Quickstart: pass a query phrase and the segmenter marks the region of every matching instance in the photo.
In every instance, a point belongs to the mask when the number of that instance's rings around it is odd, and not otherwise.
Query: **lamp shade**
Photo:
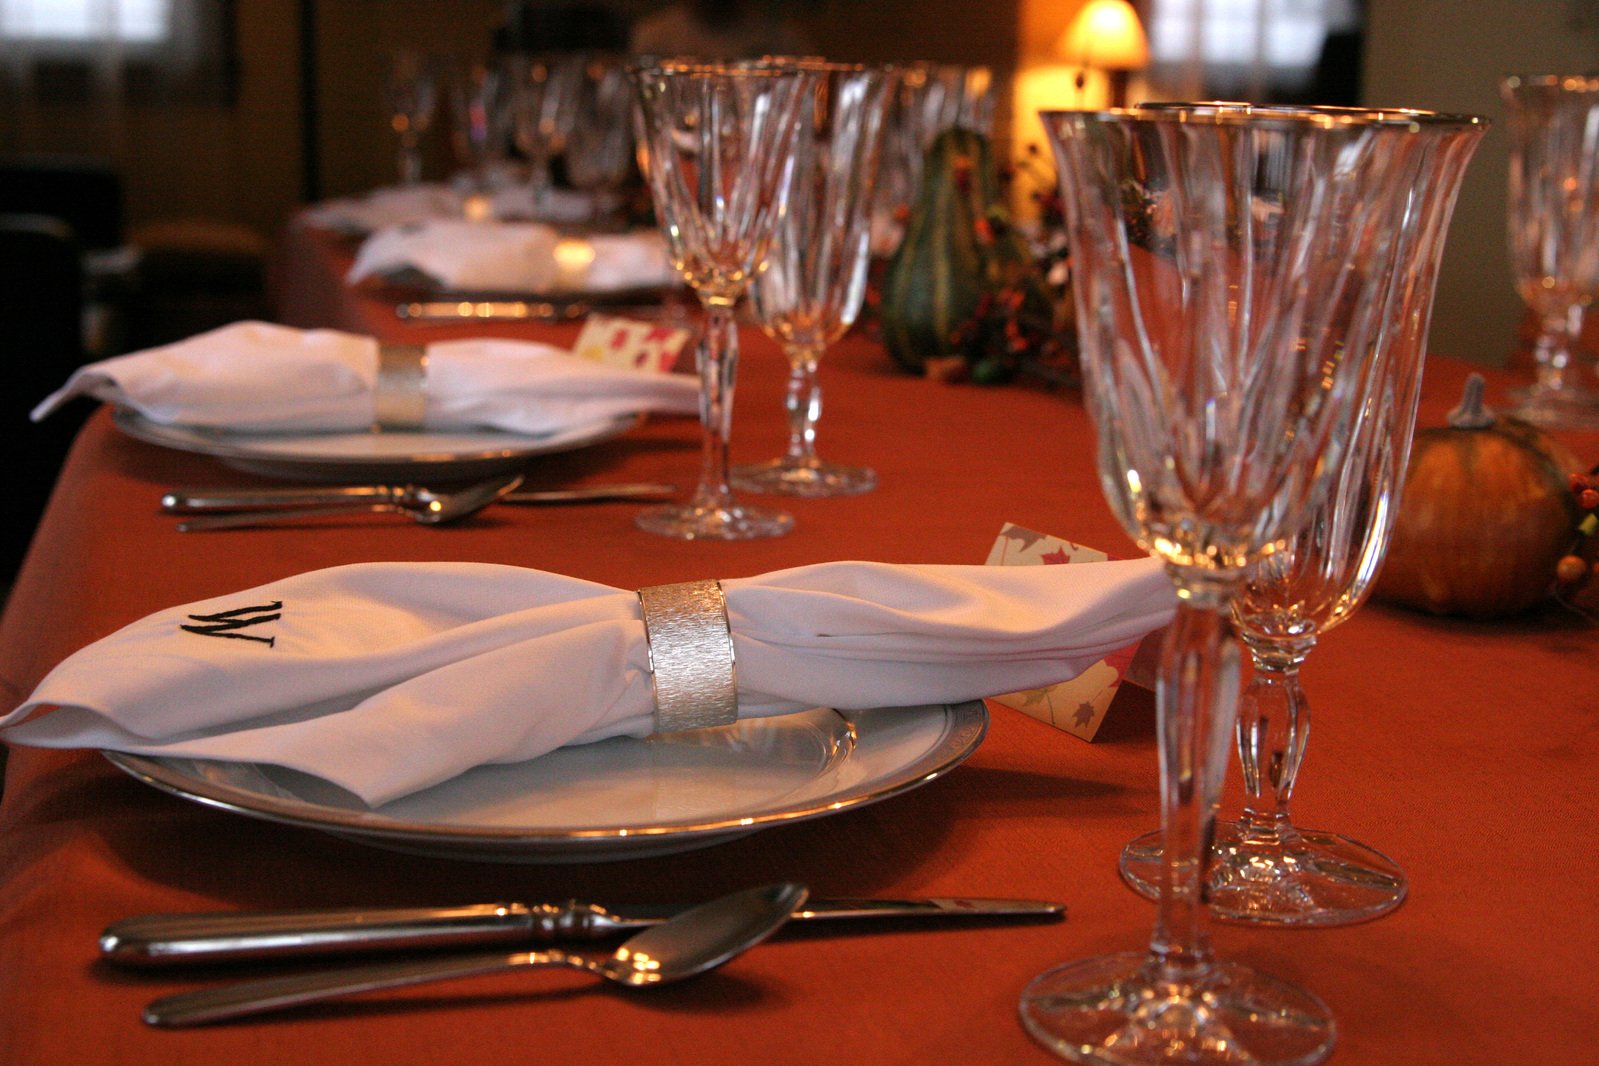
[[[1089,0],[1079,10],[1056,44],[1056,51],[1065,61],[1075,66],[1103,70],[1137,70],[1148,66],[1148,42],[1137,13],[1129,0]]]

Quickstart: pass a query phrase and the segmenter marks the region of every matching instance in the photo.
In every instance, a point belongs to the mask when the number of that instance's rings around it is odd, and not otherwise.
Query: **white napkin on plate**
[[[133,410],[154,422],[233,431],[349,432],[368,428],[374,420],[378,343],[373,338],[328,330],[305,331],[263,322],[240,322],[166,346],[88,364],[36,407],[31,416],[38,421],[73,397],[84,395]],[[698,383],[688,376],[632,370],[581,359],[548,345],[496,339],[469,339],[436,343],[426,348],[426,428],[433,429],[485,427],[529,435],[541,435],[641,412],[692,414],[698,412]]]
[[[529,760],[567,744],[652,731],[653,698],[646,639],[635,592],[517,567],[464,563],[371,563],[315,571],[238,593],[158,612],[75,653],[55,668],[27,701],[0,720],[7,742],[278,764],[325,778],[376,806],[482,765]],[[740,717],[774,715],[822,706],[856,709],[953,702],[1050,684],[1071,677],[1168,621],[1176,598],[1159,563],[1147,560],[1041,567],[911,566],[858,562],[821,564],[722,582],[735,648]]]
[[[457,190],[441,183],[379,188],[363,196],[333,199],[308,206],[300,212],[300,219],[310,225],[349,234],[367,234],[386,227],[409,224],[435,219],[463,218],[465,214],[465,197]]]
[[[365,239],[345,280],[352,285],[371,278],[385,278],[410,269],[428,277],[445,291],[466,293],[491,292],[539,294],[561,292],[603,293],[673,284],[678,278],[668,259],[663,238],[654,230],[564,239],[554,228],[536,223],[484,222],[438,220],[382,229]]]

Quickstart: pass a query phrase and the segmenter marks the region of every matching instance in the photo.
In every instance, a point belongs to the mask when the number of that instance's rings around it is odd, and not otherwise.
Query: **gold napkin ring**
[[[738,718],[734,653],[723,591],[717,580],[698,581],[649,587],[638,590],[654,687],[656,733],[670,733],[730,724]]]
[[[427,361],[425,348],[417,345],[379,345],[375,399],[375,415],[374,430],[403,431],[421,430],[424,426],[426,405],[425,378]]]

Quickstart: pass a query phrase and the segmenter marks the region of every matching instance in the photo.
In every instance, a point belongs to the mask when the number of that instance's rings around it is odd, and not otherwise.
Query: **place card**
[[[1114,695],[1124,681],[1151,689],[1162,630],[1110,655],[1075,678],[1048,687],[994,696],[993,700],[1087,741],[1092,741],[1102,723]],[[1107,561],[1110,557],[1101,551],[1041,533],[1010,523],[1005,523],[986,560],[986,565],[1053,565]]]
[[[691,335],[689,330],[660,323],[640,321],[604,315],[589,315],[574,345],[573,352],[580,357],[615,366],[644,371],[665,372],[672,370]]]

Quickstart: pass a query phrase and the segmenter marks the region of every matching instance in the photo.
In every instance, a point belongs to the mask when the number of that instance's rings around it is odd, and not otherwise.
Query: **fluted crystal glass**
[[[792,526],[791,515],[735,502],[729,481],[728,449],[739,348],[733,311],[766,258],[771,238],[787,211],[788,173],[799,115],[814,76],[801,70],[666,62],[633,70],[641,104],[646,176],[673,266],[698,295],[704,314],[697,356],[702,389],[701,418],[704,429],[700,480],[690,503],[645,511],[635,521],[647,531],[682,538],[740,539],[785,534]]]
[[[594,196],[594,219],[602,226],[620,223],[623,187],[635,159],[634,128],[635,95],[624,57],[615,54],[593,53],[583,57],[576,83],[573,126],[567,139],[566,164],[567,176],[573,186]]]
[[[1307,991],[1213,956],[1206,927],[1210,842],[1238,700],[1239,654],[1231,611],[1250,567],[1294,537],[1325,495],[1359,417],[1376,353],[1368,339],[1383,328],[1391,287],[1409,282],[1397,261],[1433,174],[1417,163],[1415,144],[1476,122],[1405,113],[1357,113],[1187,105],[1148,110],[1045,113],[1067,212],[1086,400],[1097,431],[1100,480],[1113,511],[1142,547],[1166,563],[1180,602],[1162,649],[1158,690],[1163,855],[1155,930],[1148,950],[1066,964],[1037,977],[1022,995],[1021,1017],[1034,1038],[1065,1058],[1098,1063],[1314,1063],[1331,1053],[1336,1025],[1326,1007]]]
[[[1342,461],[1333,469],[1330,490],[1296,537],[1254,565],[1233,604],[1234,619],[1253,661],[1254,675],[1241,699],[1235,733],[1246,798],[1240,818],[1216,823],[1209,886],[1211,914],[1240,922],[1295,926],[1330,926],[1362,921],[1388,912],[1402,903],[1408,886],[1402,869],[1381,852],[1341,834],[1295,827],[1289,806],[1309,737],[1310,707],[1300,682],[1300,668],[1322,635],[1348,618],[1364,601],[1382,563],[1398,508],[1415,420],[1421,369],[1442,247],[1463,173],[1481,137],[1481,125],[1412,140],[1410,165],[1426,178],[1387,259],[1368,264],[1368,269],[1392,273],[1371,332],[1348,340],[1370,348],[1370,369]],[[1157,896],[1163,858],[1159,831],[1129,843],[1121,859],[1123,877],[1150,899]]]
[[[790,366],[785,401],[790,432],[786,452],[781,458],[733,468],[732,481],[737,489],[814,497],[860,493],[876,487],[876,474],[870,468],[827,462],[818,457],[815,440],[822,396],[818,380],[818,362],[826,348],[853,324],[863,301],[870,250],[870,209],[886,106],[893,77],[889,69],[809,62],[802,65],[813,74],[809,97],[802,109],[789,178],[788,210],[773,236],[766,264],[750,291],[752,313],[764,332],[781,344]]]
[[[1595,354],[1580,345],[1585,312],[1599,295],[1599,75],[1521,75],[1504,78],[1499,85],[1506,107],[1511,145],[1508,213],[1510,258],[1517,291],[1539,322],[1534,351],[1537,379],[1516,413],[1527,420],[1551,428],[1599,428],[1599,382]]]

